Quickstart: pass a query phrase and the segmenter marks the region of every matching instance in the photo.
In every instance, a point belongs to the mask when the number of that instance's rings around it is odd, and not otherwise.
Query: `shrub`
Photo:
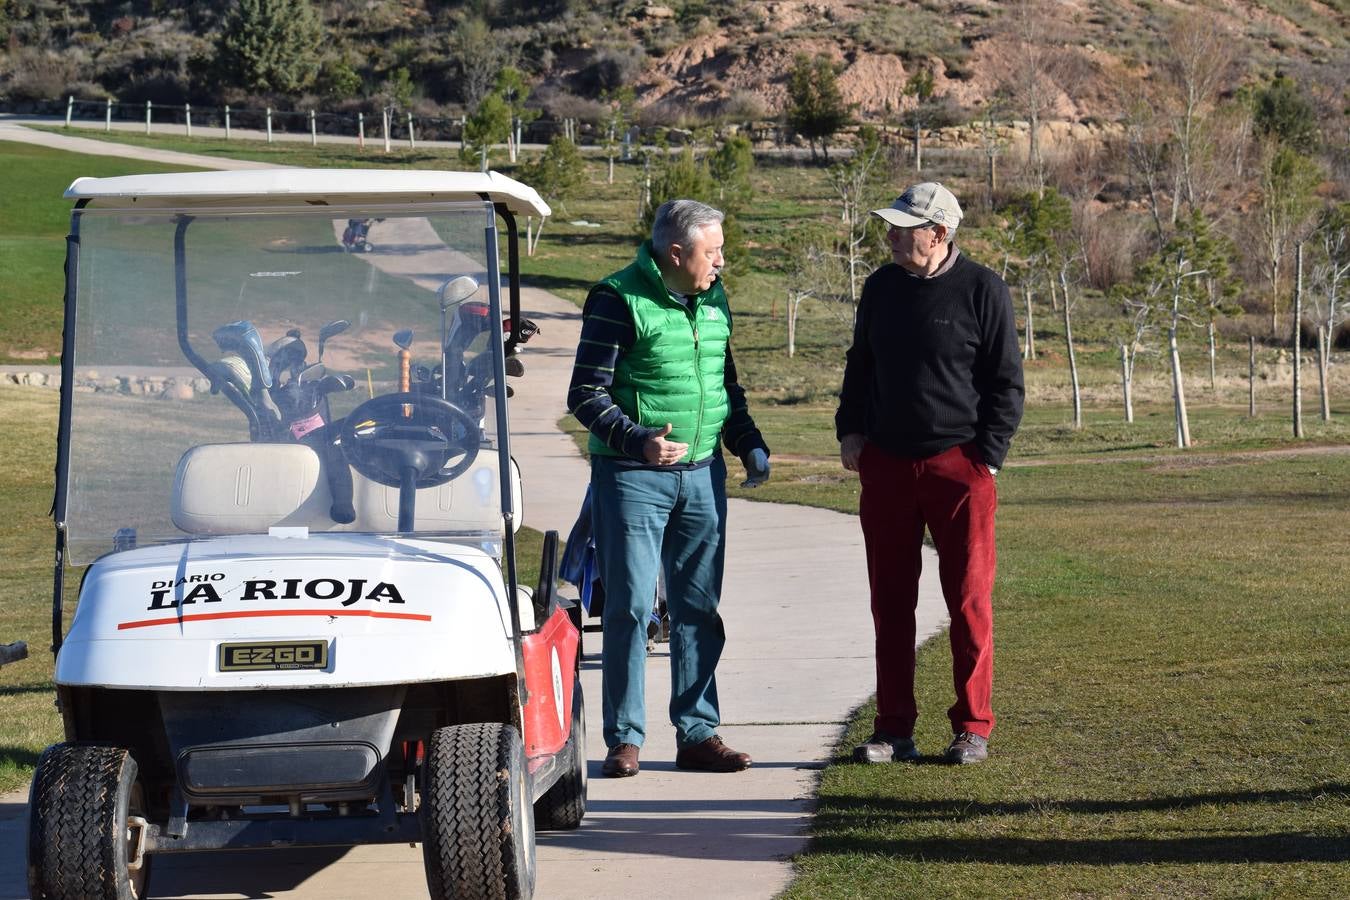
[[[645,65],[645,56],[639,48],[632,46],[622,47],[605,47],[598,50],[591,64],[580,72],[574,80],[582,93],[589,96],[598,96],[603,92],[612,92],[636,80],[641,74]]]

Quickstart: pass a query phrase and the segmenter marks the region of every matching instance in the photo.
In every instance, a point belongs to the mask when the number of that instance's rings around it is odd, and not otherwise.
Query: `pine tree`
[[[308,0],[240,0],[227,16],[217,46],[217,62],[223,81],[253,92],[269,94],[298,94],[312,85],[319,71],[319,49],[322,43],[323,31],[319,16]]]

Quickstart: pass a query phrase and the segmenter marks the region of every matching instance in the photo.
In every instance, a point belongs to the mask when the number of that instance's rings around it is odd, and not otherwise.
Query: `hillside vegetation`
[[[446,0],[370,0],[362,3],[265,0],[210,4],[154,0],[0,0],[0,96],[18,101],[111,95],[128,102],[285,105],[296,107],[377,106],[395,101],[422,115],[472,110],[499,68],[514,65],[533,86],[533,103],[558,116],[595,116],[601,96],[630,84],[648,117],[668,123],[777,116],[786,108],[788,75],[797,54],[824,54],[837,64],[843,98],[864,120],[881,121],[915,105],[905,83],[919,71],[930,74],[951,118],[973,115],[1016,81],[1028,37],[1053,56],[1052,110],[1055,118],[1116,120],[1124,111],[1119,89],[1122,77],[1154,75],[1170,24],[1178,18],[1208,22],[1225,35],[1238,64],[1225,80],[1229,93],[1280,71],[1320,96],[1334,113],[1344,113],[1350,42],[1350,14],[1340,0],[1168,0],[1132,0],[1107,4],[1068,0],[1014,3],[865,0],[592,0]],[[222,57],[222,39],[238,9],[273,10],[283,39],[298,39],[297,77],[251,81]]]

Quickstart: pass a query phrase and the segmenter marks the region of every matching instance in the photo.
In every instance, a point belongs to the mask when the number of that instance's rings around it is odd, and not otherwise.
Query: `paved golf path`
[[[725,739],[756,759],[750,771],[733,774],[688,773],[674,769],[674,732],[665,717],[670,673],[665,645],[660,645],[648,668],[649,734],[639,777],[614,780],[597,777],[605,749],[599,738],[599,634],[587,634],[583,681],[589,705],[590,810],[578,832],[539,834],[537,898],[664,897],[769,898],[781,891],[791,878],[790,857],[805,848],[815,779],[850,711],[867,699],[873,688],[872,641],[860,531],[855,517],[802,507],[731,500],[723,611],[729,641],[718,673]],[[154,897],[292,898],[419,897],[426,894],[420,847],[384,846],[300,851],[251,851],[159,857],[151,886]],[[585,489],[587,470],[572,441],[557,430],[579,328],[576,307],[542,290],[526,289],[523,306],[542,331],[521,351],[527,375],[513,381],[516,392],[511,408],[513,447],[525,480],[525,523],[538,530],[569,530]],[[23,847],[26,792],[0,796],[0,900],[26,896]],[[946,615],[937,589],[935,560],[929,560],[920,605],[920,641],[942,629]],[[27,131],[20,139],[60,138],[62,148],[84,152],[86,142],[106,151],[108,144]],[[223,169],[229,161],[155,153],[156,160]],[[16,127],[0,123],[0,139],[14,138]],[[137,148],[121,148],[126,156],[140,156]]]

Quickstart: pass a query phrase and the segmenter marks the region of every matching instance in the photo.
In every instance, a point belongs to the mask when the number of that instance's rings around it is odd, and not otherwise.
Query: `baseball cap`
[[[903,228],[924,225],[930,223],[942,224],[950,229],[957,227],[963,215],[960,205],[952,193],[938,182],[927,182],[908,187],[895,201],[892,206],[884,209],[873,210],[873,214],[890,224]]]

